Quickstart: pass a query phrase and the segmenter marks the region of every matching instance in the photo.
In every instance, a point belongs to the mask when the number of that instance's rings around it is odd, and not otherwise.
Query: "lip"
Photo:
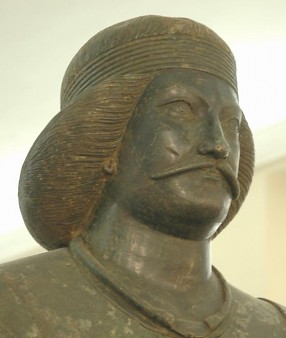
[[[153,174],[150,175],[151,178],[157,180],[167,178],[171,176],[183,173],[189,171],[193,171],[201,169],[212,168],[216,168],[215,164],[209,163],[201,163],[191,164],[187,163],[189,164],[179,164],[175,166],[171,166],[164,169],[161,172]]]
[[[153,179],[157,180],[169,177],[175,175],[180,174],[187,171],[192,171],[200,169],[210,168],[214,168],[215,166],[211,164],[204,163],[202,164],[198,164],[192,165],[188,164],[186,165],[176,166],[170,167],[162,171],[162,172],[151,175],[149,176]]]
[[[232,196],[235,201],[238,198],[240,193],[240,187],[236,176],[232,168],[226,163],[220,162],[215,164],[209,163],[202,163],[192,164],[180,165],[169,167],[159,173],[151,174],[150,177],[155,180],[159,180],[171,177],[172,176],[181,174],[185,172],[193,171],[202,169],[211,168],[219,170],[225,179],[228,184],[231,188]]]

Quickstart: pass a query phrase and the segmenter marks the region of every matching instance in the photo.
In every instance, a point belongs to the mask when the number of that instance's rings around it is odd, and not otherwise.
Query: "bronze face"
[[[239,139],[239,128],[241,120],[241,114],[236,93],[226,82],[210,74],[191,70],[169,70],[159,74],[149,85],[142,96],[128,127],[119,160],[119,173],[107,188],[108,192],[126,211],[142,221],[160,231],[180,237],[198,240],[210,238],[226,217],[232,199],[236,198],[239,190],[237,180],[240,150]]]
[[[170,72],[169,86],[189,86],[196,95],[196,90],[203,91],[198,97],[206,96],[209,101],[212,95],[218,100],[214,87],[224,93],[219,95],[226,100],[228,95],[234,101],[237,91],[235,60],[232,53],[223,40],[207,27],[189,19],[160,17],[151,15],[132,19],[115,25],[102,31],[89,40],[74,57],[66,72],[62,85],[61,96],[61,111],[46,127],[33,145],[24,163],[19,184],[19,201],[24,220],[30,232],[37,241],[47,248],[52,249],[65,246],[74,238],[85,232],[99,216],[105,183],[115,176],[117,158],[129,119],[134,111],[140,97],[155,74],[162,74],[148,87],[144,98],[150,107],[146,107],[149,116],[152,109],[158,113],[151,101],[158,89],[166,90],[165,96],[169,95],[163,79]],[[192,153],[192,159],[188,159],[183,145],[190,142],[187,131],[179,132],[179,125],[174,123],[178,131],[177,137],[157,124],[158,130],[147,127],[158,135],[158,139],[171,137],[168,143],[178,141],[175,148],[167,144],[153,156],[146,154],[144,163],[138,160],[137,166],[146,166],[150,164],[150,171],[144,170],[148,184],[152,185],[152,192],[166,184],[167,192],[173,196],[172,208],[167,207],[170,203],[161,199],[162,208],[177,210],[180,217],[184,215],[179,208],[182,204],[179,196],[170,188],[176,184],[185,197],[191,190],[183,181],[195,168],[193,163],[203,167],[205,174],[209,174],[211,164],[198,162]],[[231,189],[233,199],[227,216],[212,238],[216,236],[232,219],[240,208],[247,194],[252,179],[254,159],[253,142],[251,132],[242,113],[242,119],[239,138],[241,153],[237,181],[229,160],[223,161],[224,156],[233,157],[232,151],[217,143],[213,156],[217,165]],[[190,220],[188,215],[184,221],[176,220],[158,211],[161,207],[156,206],[151,194],[151,203],[154,207],[150,216],[150,224],[156,223],[160,217],[162,223],[187,223],[180,236],[188,235]],[[194,93],[192,102],[188,102],[188,93],[185,100],[165,105],[161,104],[160,111],[177,109],[185,111],[198,105]],[[211,151],[211,142],[207,141],[198,148],[200,156]],[[147,203],[137,203],[141,206],[137,217],[145,219],[148,212]],[[123,149],[129,147],[125,142],[129,138],[133,142],[131,126],[134,121],[134,117],[127,133]],[[130,169],[134,162],[120,166],[133,174],[137,169]],[[190,79],[190,83],[183,83],[182,72]],[[214,221],[217,225],[224,216],[223,211],[221,217],[215,217]],[[191,144],[198,142],[196,133],[191,139]],[[143,97],[138,107],[145,111]],[[179,119],[183,124],[190,121],[181,116]],[[136,174],[130,180],[139,185]],[[206,107],[204,100],[198,100],[201,105]],[[176,180],[174,174],[183,174]],[[178,113],[171,113],[170,119],[174,117]],[[205,181],[210,180],[210,175],[206,175]],[[124,208],[129,212],[135,208]],[[175,230],[167,230],[172,233],[177,234]],[[211,232],[207,229],[205,238]],[[143,192],[139,194],[143,200]],[[147,145],[142,141],[143,148]],[[210,202],[204,200],[204,205]],[[168,181],[162,180],[169,177]],[[136,186],[131,190],[136,191]]]

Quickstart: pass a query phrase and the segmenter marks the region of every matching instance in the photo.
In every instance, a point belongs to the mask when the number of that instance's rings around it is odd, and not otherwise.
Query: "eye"
[[[236,118],[232,118],[221,122],[223,127],[225,131],[225,132],[236,133],[234,134],[239,134],[240,128],[240,123],[238,119]]]
[[[190,121],[193,119],[194,115],[192,107],[190,103],[186,101],[182,100],[178,100],[169,102],[160,105],[160,109],[162,113],[167,115],[178,120],[186,121]]]

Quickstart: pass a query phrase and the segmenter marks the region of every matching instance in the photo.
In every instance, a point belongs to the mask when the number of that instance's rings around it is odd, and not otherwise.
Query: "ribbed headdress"
[[[69,105],[77,95],[87,88],[116,75],[133,74],[141,74],[176,68],[197,70],[212,74],[228,82],[237,93],[236,70],[235,62],[232,52],[223,40],[215,33],[205,26],[189,19],[179,18],[170,18],[158,16],[142,16],[114,25],[100,32],[90,39],[79,51],[73,59],[68,67],[62,83],[61,104],[62,109]]]

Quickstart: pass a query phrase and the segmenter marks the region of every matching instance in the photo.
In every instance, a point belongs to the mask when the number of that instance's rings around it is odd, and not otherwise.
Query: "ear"
[[[117,169],[118,165],[117,164],[117,160],[113,158],[110,158],[105,161],[104,161],[102,169],[105,174],[110,175],[115,175],[117,173]]]

